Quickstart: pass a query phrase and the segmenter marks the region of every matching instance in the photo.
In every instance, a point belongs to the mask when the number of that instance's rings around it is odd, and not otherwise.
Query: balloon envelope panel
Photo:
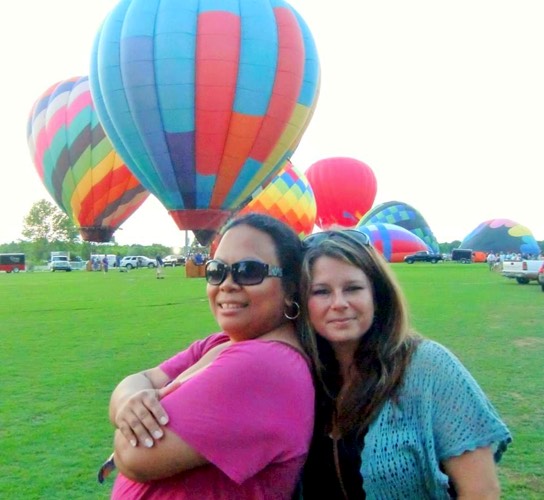
[[[252,196],[253,192],[279,172],[284,162],[292,153],[308,124],[317,101],[319,81],[319,64],[314,41],[306,24],[290,5],[280,0],[192,1],[177,0],[158,2],[146,0],[123,0],[111,11],[97,35],[91,61],[91,84],[100,119],[113,142],[143,185],[161,201],[181,229],[216,230]]]
[[[393,263],[402,262],[405,256],[412,253],[428,249],[424,241],[409,231],[402,227],[386,223],[377,223],[357,226],[356,230],[366,233],[370,238],[372,244],[385,258],[389,262]]]
[[[514,221],[507,219],[491,219],[480,224],[463,239],[459,248],[470,249],[477,251],[515,253],[539,255],[540,248],[536,240],[528,228]]]
[[[149,194],[129,170],[121,157],[117,154],[98,120],[91,96],[88,77],[83,76],[61,81],[51,86],[34,103],[27,124],[27,137],[30,153],[39,176],[53,199],[79,229],[84,240],[101,242],[110,240],[114,232],[145,200]]]
[[[358,225],[363,225],[375,223],[385,223],[394,224],[404,228],[416,235],[426,243],[429,250],[436,253],[440,252],[439,244],[430,227],[420,212],[408,204],[400,201],[391,201],[381,204],[373,208],[363,216]]]
[[[304,174],[294,167],[288,160],[280,172],[266,187],[263,191],[259,194],[243,209],[238,213],[242,214],[252,212],[263,213],[274,217],[289,225],[301,238],[310,234],[314,228],[316,213],[316,205],[313,192]]]
[[[306,176],[314,192],[317,208],[316,225],[324,230],[336,228],[354,228],[363,215],[372,207],[377,191],[377,184],[375,176],[371,168],[363,162],[353,158],[343,157],[333,157],[320,160],[311,165],[306,171]]]

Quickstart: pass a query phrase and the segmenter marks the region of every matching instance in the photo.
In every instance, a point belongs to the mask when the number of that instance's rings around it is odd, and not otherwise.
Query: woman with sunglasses
[[[230,222],[224,231],[213,259],[206,264],[207,293],[211,310],[222,331],[197,342],[156,367],[128,377],[121,382],[111,395],[110,418],[116,427],[114,460],[119,471],[111,497],[120,499],[165,498],[291,499],[310,445],[314,415],[314,391],[309,362],[300,344],[296,326],[300,306],[296,303],[302,253],[301,241],[289,227],[271,217],[250,214]]]
[[[311,449],[304,473],[303,484],[303,499],[437,499],[458,498],[484,499],[499,498],[500,490],[495,465],[511,438],[510,433],[474,379],[449,350],[434,341],[423,339],[410,328],[406,303],[401,290],[386,261],[370,244],[367,235],[355,230],[318,233],[306,238],[301,285],[303,315],[307,321],[304,343],[316,367],[317,389],[316,424]]]

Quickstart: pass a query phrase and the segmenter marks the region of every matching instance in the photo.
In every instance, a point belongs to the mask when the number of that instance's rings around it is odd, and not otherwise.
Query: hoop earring
[[[295,307],[296,311],[292,316],[289,315],[287,311],[284,310],[284,317],[285,317],[290,320],[294,320],[298,318],[300,314],[300,305],[295,301],[293,301],[291,305]]]

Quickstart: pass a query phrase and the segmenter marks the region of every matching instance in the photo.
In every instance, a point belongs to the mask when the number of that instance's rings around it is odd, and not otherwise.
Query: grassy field
[[[113,387],[126,374],[157,364],[195,339],[218,329],[208,309],[203,278],[186,279],[184,268],[165,268],[165,280],[157,280],[153,270],[144,269],[123,273],[110,270],[108,274],[96,272],[0,274],[0,374],[2,381],[0,416],[1,455],[0,498],[27,499],[105,499],[109,497],[112,481],[100,486],[96,480],[97,468],[110,451],[112,430],[107,418],[108,399]],[[479,382],[511,429],[514,440],[499,467],[504,499],[544,499],[544,368],[544,295],[536,284],[522,286],[491,272],[483,265],[441,264],[394,265],[393,269],[404,286],[416,328],[423,334],[446,345],[459,357]]]

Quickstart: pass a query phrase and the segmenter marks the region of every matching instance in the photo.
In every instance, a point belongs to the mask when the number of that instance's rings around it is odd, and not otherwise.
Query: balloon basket
[[[186,277],[189,278],[198,278],[196,277],[204,278],[205,276],[205,265],[198,265],[193,262],[192,259],[188,259],[185,266],[186,273]]]
[[[84,241],[90,242],[105,243],[111,241],[115,229],[107,227],[99,226],[92,226],[90,227],[80,227],[79,230],[81,236]]]

